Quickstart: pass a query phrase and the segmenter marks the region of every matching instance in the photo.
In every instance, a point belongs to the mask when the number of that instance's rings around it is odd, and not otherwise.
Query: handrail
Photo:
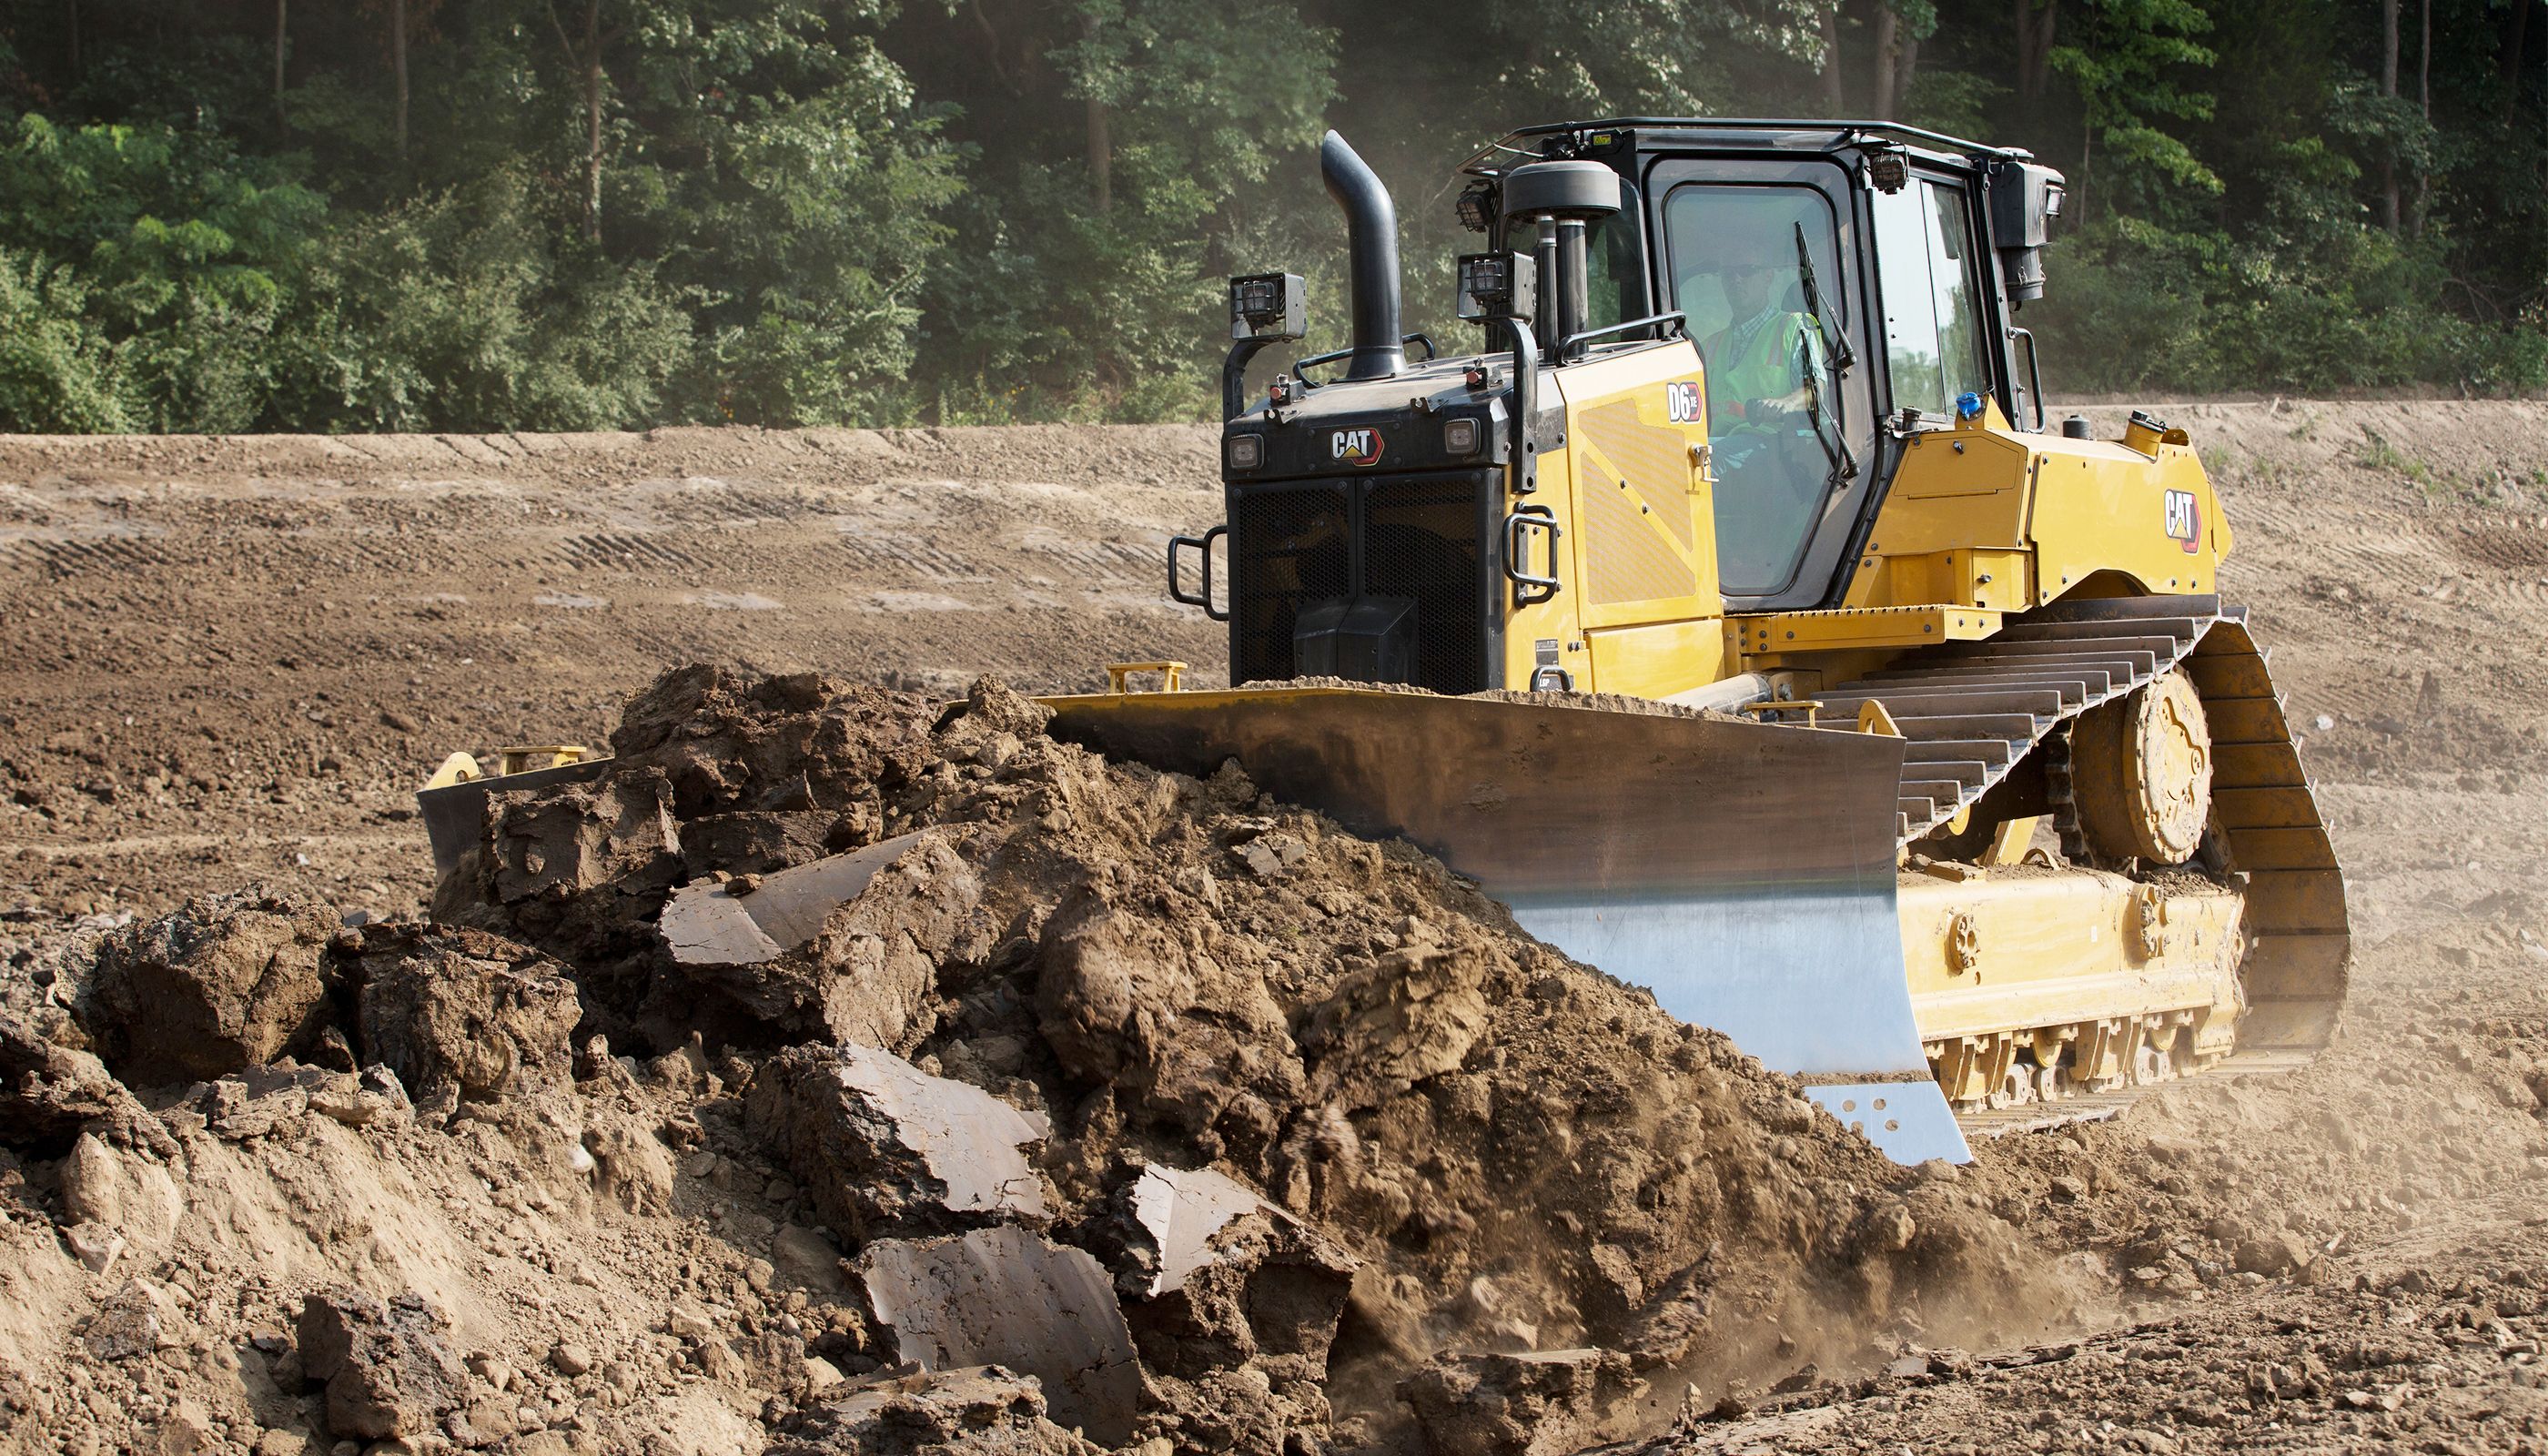
[[[1684,311],[1674,311],[1582,331],[1566,336],[1560,344],[1560,355],[1568,354],[1579,345],[1599,337],[1632,329],[1669,323],[1681,323],[1686,337],[1686,319]]]

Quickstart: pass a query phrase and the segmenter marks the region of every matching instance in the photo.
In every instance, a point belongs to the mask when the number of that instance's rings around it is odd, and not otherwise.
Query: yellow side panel
[[[2230,549],[2230,533],[2210,483],[2181,432],[2170,432],[2153,457],[2114,442],[2014,431],[1994,407],[1980,419],[1912,436],[1844,597],[1847,607],[1873,607],[1941,603],[2017,610],[2063,596],[2100,572],[2121,574],[2133,590],[2153,593],[2214,592],[2217,566]]]
[[[2155,459],[2111,442],[2051,438],[2046,440],[2038,465],[2032,530],[2037,552],[2038,601],[2054,599],[2100,571],[2122,572],[2147,593],[2215,592],[2218,565],[2229,549],[2229,533],[2217,497],[2194,451],[2184,444],[2160,444]]]
[[[1676,622],[1598,630],[1588,634],[1593,680],[1602,691],[1657,698],[1712,682],[1726,676],[1724,635],[1716,622],[1700,618]]]
[[[1720,616],[1712,534],[1712,508],[1703,478],[1702,449],[1707,439],[1699,366],[1695,348],[1684,342],[1562,370],[1567,421],[1566,452],[1573,464],[1579,623],[1588,629]]]
[[[2028,438],[1998,428],[1967,427],[1912,435],[1844,599],[1847,606],[1866,607],[1947,604],[2018,608],[2033,604],[2023,564],[2032,482]],[[1989,561],[1975,563],[1976,548]]]

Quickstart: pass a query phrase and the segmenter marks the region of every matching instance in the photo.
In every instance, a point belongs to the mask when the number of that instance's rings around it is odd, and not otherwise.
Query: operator
[[[1811,315],[1789,305],[1789,296],[1800,286],[1790,249],[1782,263],[1775,247],[1750,248],[1724,262],[1715,272],[1730,315],[1729,322],[1701,345],[1708,384],[1710,419],[1719,435],[1766,435],[1796,427],[1809,403],[1811,383],[1806,371],[1822,368],[1820,331]]]
[[[1826,367],[1821,328],[1804,307],[1792,223],[1775,215],[1723,217],[1680,284],[1681,306],[1701,318],[1716,314],[1727,321],[1701,343],[1712,449],[1718,481],[1714,503],[1720,571],[1729,589],[1764,588],[1785,579],[1823,503],[1828,468],[1809,410]],[[1723,313],[1710,306],[1705,282],[1712,277]]]

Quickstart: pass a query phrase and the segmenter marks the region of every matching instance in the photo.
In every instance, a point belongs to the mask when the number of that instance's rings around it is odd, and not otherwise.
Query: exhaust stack
[[[1406,362],[1401,323],[1401,279],[1394,203],[1380,179],[1335,131],[1328,131],[1320,143],[1322,180],[1327,191],[1345,215],[1348,227],[1352,315],[1351,351],[1344,377],[1353,380],[1385,378],[1404,371]]]

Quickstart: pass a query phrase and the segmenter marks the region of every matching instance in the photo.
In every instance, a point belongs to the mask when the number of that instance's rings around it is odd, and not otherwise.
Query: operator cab
[[[2043,426],[2031,336],[2012,322],[2019,306],[2042,293],[2041,244],[2061,198],[2060,176],[2020,152],[1885,124],[1643,119],[1525,129],[1483,151],[1462,169],[1477,180],[1462,200],[1464,221],[1499,219],[1502,182],[1518,166],[1551,159],[1597,161],[1620,177],[1621,209],[1589,227],[1586,289],[1592,327],[1678,311],[1706,370],[1721,592],[1730,612],[1836,606],[1908,435],[1953,424],[1960,400],[1991,401],[2021,428]],[[1523,226],[1503,218],[1502,232],[1517,239]]]

